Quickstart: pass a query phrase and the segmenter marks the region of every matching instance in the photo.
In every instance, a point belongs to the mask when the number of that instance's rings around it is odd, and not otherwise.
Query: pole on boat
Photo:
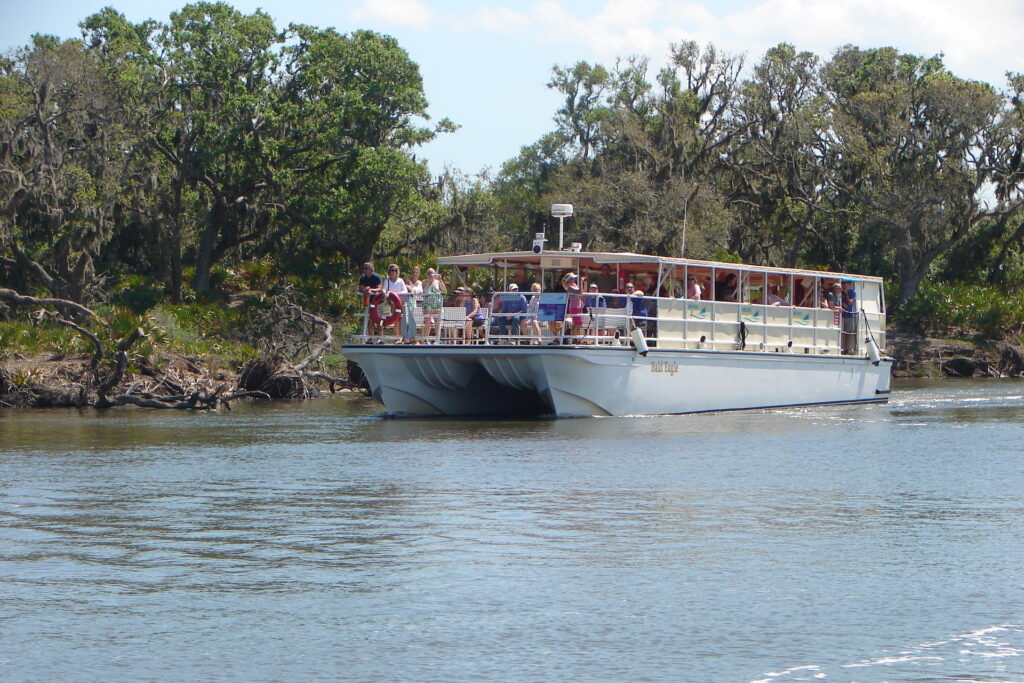
[[[565,218],[573,216],[574,210],[573,204],[553,204],[551,207],[551,216],[557,218],[559,222],[559,237],[558,250],[563,251],[563,222]]]

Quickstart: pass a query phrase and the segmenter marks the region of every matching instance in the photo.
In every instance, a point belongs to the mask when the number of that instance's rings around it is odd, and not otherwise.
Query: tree
[[[428,198],[430,175],[426,165],[413,159],[410,150],[455,127],[447,118],[430,128],[416,124],[416,119],[429,120],[419,69],[393,38],[368,31],[357,31],[349,35],[303,26],[293,26],[290,32],[297,42],[284,50],[282,75],[275,109],[280,145],[271,163],[274,189],[288,216],[305,227],[306,247],[321,255],[344,254],[353,265],[369,260],[382,238],[402,246],[431,225],[441,208]]]
[[[822,131],[830,166],[827,179],[839,199],[848,198],[856,207],[861,225],[858,241],[863,252],[891,251],[901,284],[897,305],[910,301],[935,260],[990,219],[1019,212],[1022,206],[1018,192],[988,203],[989,187],[1007,176],[998,169],[1006,168],[1016,140],[1013,126],[1002,123],[1007,114],[1002,97],[988,84],[960,79],[947,71],[939,57],[925,58],[902,54],[891,48],[864,51],[849,46],[839,50],[822,72],[832,115],[829,127]]]
[[[754,68],[751,77],[742,84],[735,106],[737,134],[730,147],[727,175],[728,201],[737,218],[730,231],[729,249],[741,255],[744,260],[796,266],[811,242],[819,263],[824,262],[839,268],[843,260],[835,252],[836,242],[828,231],[831,209],[824,194],[822,152],[819,142],[819,128],[828,116],[819,93],[818,60],[812,53],[796,51],[792,45],[782,44],[770,49]]]
[[[104,245],[110,240],[118,213],[132,202],[123,188],[133,186],[131,146],[123,125],[124,115],[111,93],[112,87],[80,41],[65,41],[37,35],[32,44],[0,62],[0,258],[26,281],[43,286],[56,297],[81,302],[95,294],[95,263]]]
[[[558,69],[550,85],[565,94],[567,104],[559,111],[557,134],[565,141],[567,152],[579,151],[550,176],[548,199],[578,198],[581,235],[591,248],[631,248],[666,254],[685,253],[689,237],[691,251],[707,254],[726,213],[722,197],[717,193],[716,180],[728,145],[736,132],[729,114],[743,60],[719,54],[712,46],[702,50],[693,42],[672,45],[669,65],[657,74],[656,87],[647,80],[647,61],[637,58],[620,62],[609,76],[604,70],[581,62],[572,69]],[[701,226],[696,233],[688,231],[691,221]],[[604,102],[597,101],[596,94],[604,94]],[[592,160],[582,153],[593,151]]]

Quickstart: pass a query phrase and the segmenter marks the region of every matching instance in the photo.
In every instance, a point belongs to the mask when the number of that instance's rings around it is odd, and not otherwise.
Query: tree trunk
[[[167,248],[170,265],[169,281],[170,289],[169,294],[172,302],[178,304],[181,300],[183,283],[181,249],[181,220],[182,216],[181,201],[181,182],[176,179],[172,192],[171,205],[168,214],[168,244]]]
[[[922,281],[927,273],[931,258],[924,262],[920,262],[905,253],[900,256],[899,293],[895,306],[899,308],[914,298]]]
[[[200,238],[196,262],[196,270],[193,288],[198,293],[205,293],[209,291],[210,281],[210,271],[212,266],[216,239],[221,232],[221,227],[227,215],[222,198],[216,199]]]

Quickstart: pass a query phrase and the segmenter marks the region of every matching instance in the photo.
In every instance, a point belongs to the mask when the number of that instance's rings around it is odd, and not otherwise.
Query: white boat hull
[[[644,357],[630,348],[602,347],[536,347],[351,345],[344,348],[345,356],[360,365],[376,398],[383,403],[389,414],[411,416],[506,414],[550,414],[561,417],[670,414],[838,403],[886,402],[890,387],[890,359],[875,364],[867,357],[738,351],[662,350],[654,348]]]

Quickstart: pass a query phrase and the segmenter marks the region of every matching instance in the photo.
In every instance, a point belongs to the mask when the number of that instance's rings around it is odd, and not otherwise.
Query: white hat
[[[508,289],[511,291],[518,291],[518,285],[514,283],[512,283],[508,285]]]

